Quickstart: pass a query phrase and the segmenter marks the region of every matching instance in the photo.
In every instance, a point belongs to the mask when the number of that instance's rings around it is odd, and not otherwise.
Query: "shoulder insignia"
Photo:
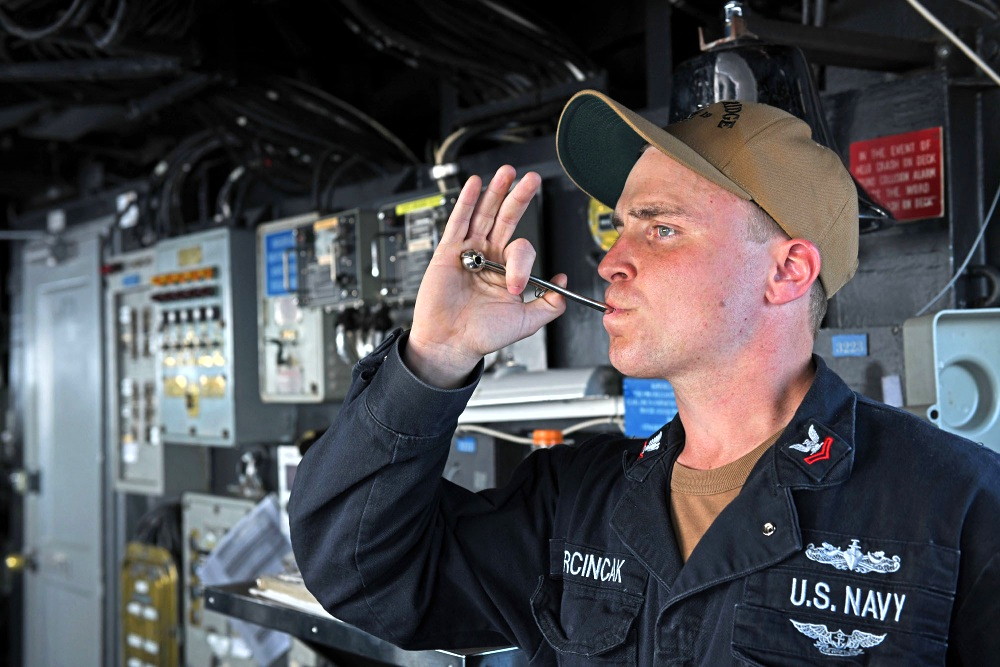
[[[800,444],[793,444],[788,448],[808,454],[814,454],[820,449],[821,445],[819,438],[814,425],[810,425],[808,431],[808,437]]]
[[[643,458],[646,453],[659,449],[662,436],[662,431],[658,431],[655,435],[650,438],[644,445],[642,450],[639,455],[639,459]]]
[[[805,440],[801,443],[789,445],[788,449],[804,453],[803,461],[810,466],[820,461],[824,461],[830,459],[831,455],[831,449],[835,438],[828,436],[821,441],[814,425],[810,424],[808,430],[808,434]]]

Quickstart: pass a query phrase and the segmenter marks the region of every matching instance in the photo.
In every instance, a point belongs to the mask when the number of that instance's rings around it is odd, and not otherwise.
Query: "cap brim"
[[[649,144],[708,180],[746,200],[752,200],[751,196],[693,149],[663,129],[597,91],[585,90],[577,93],[566,104],[559,121],[556,140],[558,157],[566,173],[578,187],[605,205],[614,208],[623,190],[630,171],[638,159],[643,145]]]

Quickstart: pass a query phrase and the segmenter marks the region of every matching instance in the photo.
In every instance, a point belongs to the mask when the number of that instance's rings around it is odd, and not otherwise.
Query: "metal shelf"
[[[450,667],[469,666],[502,667],[528,665],[527,655],[513,647],[454,650],[406,651],[344,622],[304,611],[250,594],[251,582],[207,587],[204,594],[206,608],[265,627],[285,632],[309,644],[318,645],[356,656],[395,665],[429,667],[433,666]]]

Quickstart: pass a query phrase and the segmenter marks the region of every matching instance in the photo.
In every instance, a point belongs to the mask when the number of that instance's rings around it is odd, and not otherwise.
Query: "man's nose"
[[[598,267],[598,273],[603,279],[610,283],[631,278],[635,276],[635,270],[630,258],[626,241],[623,235],[619,237],[605,255]]]

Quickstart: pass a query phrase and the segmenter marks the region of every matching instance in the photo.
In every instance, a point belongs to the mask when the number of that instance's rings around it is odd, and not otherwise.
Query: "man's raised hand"
[[[522,297],[537,252],[526,239],[510,240],[520,219],[540,186],[541,180],[537,173],[529,172],[511,189],[517,174],[512,166],[505,165],[496,172],[486,191],[481,194],[481,179],[473,175],[464,185],[423,279],[417,296],[412,327],[405,352],[406,365],[419,377],[430,384],[444,388],[459,387],[482,357],[533,334],[565,311],[565,298],[551,291],[526,304]],[[470,273],[461,266],[460,254],[468,249],[481,250],[486,258],[506,265],[506,276],[488,272]],[[551,280],[562,287],[566,285],[566,276],[560,273]]]

